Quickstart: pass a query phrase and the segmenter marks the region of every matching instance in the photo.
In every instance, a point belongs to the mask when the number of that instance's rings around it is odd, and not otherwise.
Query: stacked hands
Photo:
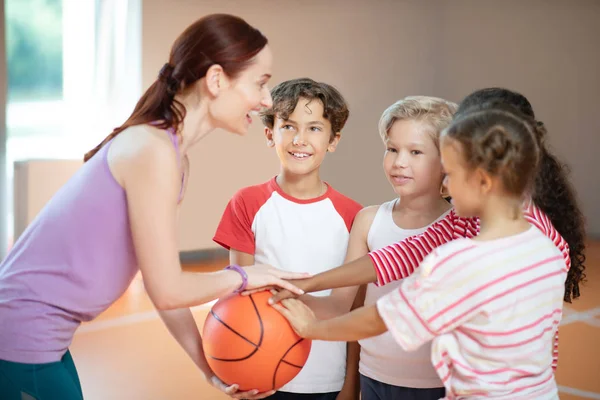
[[[308,338],[309,328],[317,320],[312,310],[301,301],[296,298],[305,293],[304,287],[308,287],[306,279],[312,276],[307,273],[297,273],[285,271],[266,265],[254,265],[249,267],[243,267],[247,274],[247,282],[246,289],[240,294],[245,296],[262,291],[269,290],[274,295],[269,301],[289,322],[298,335],[304,338]],[[227,385],[214,375],[207,378],[211,385],[227,394],[232,398],[249,400],[260,399],[273,395],[275,391],[261,392],[254,390],[243,392],[238,391],[239,387],[237,384]]]
[[[293,276],[293,278],[283,277],[281,278],[285,285],[278,285],[278,287],[261,287],[254,289],[249,289],[242,292],[242,296],[266,290],[270,290],[273,295],[268,302],[287,319],[295,331],[300,337],[308,339],[314,339],[313,335],[314,327],[318,320],[313,311],[304,303],[297,298],[310,289],[306,279],[312,277],[308,274],[296,273],[291,273],[280,271],[282,274]],[[294,285],[286,281],[286,279],[294,279]]]

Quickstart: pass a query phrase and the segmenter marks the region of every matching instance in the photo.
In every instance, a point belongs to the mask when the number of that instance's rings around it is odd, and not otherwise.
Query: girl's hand
[[[298,295],[288,290],[284,289],[281,290],[275,291],[271,290],[272,293],[275,293],[272,295],[274,296],[269,299],[269,304],[276,304],[282,301],[283,300],[292,298],[294,299],[298,297]],[[297,285],[301,288],[301,284]]]
[[[313,311],[305,304],[301,300],[289,298],[283,300],[279,303],[273,305],[273,307],[283,315],[289,322],[298,335],[304,338],[313,339],[313,335],[314,329],[318,321]]]

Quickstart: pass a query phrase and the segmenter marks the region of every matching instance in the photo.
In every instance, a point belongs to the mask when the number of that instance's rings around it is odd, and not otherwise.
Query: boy
[[[347,105],[341,94],[330,85],[303,78],[283,82],[272,89],[273,107],[261,114],[268,146],[275,148],[281,164],[280,172],[277,176],[262,184],[243,188],[234,195],[227,206],[213,240],[230,251],[230,263],[242,266],[256,263],[273,265],[286,270],[316,274],[341,265],[345,258],[351,225],[361,205],[336,191],[320,178],[320,166],[327,152],[334,152],[341,138],[341,133],[349,114]],[[299,374],[270,398],[275,400],[287,399],[335,400],[343,387],[346,394],[355,391],[358,384],[356,375],[349,376],[345,384],[346,342],[314,341],[308,360]],[[328,295],[330,290],[312,295]]]

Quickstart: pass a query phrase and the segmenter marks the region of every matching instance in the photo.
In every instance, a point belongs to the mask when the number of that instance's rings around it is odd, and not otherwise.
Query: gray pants
[[[424,389],[418,388],[409,388],[391,385],[380,382],[367,377],[361,374],[360,378],[361,392],[361,400],[438,400],[445,397],[445,388],[428,388]]]

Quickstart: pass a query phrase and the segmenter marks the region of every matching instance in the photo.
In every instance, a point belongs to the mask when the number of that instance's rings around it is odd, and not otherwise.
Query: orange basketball
[[[286,319],[267,302],[272,295],[269,291],[264,291],[247,296],[233,295],[220,299],[212,308],[206,319],[203,330],[203,347],[208,363],[216,376],[228,385],[238,384],[240,392],[256,389],[262,392],[279,389],[298,374],[307,360],[311,346],[311,341],[303,339],[296,334]]]

